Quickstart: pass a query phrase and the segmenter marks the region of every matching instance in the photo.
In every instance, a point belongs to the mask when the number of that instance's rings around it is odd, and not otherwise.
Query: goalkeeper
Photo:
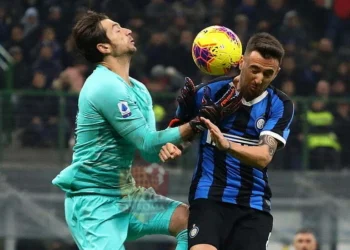
[[[104,15],[89,11],[76,24],[73,29],[73,37],[78,48],[88,61],[98,64],[96,68],[86,81],[79,97],[78,105],[79,109],[76,120],[76,141],[71,165],[61,171],[52,182],[66,193],[65,206],[65,215],[68,226],[79,249],[123,250],[125,241],[152,234],[164,234],[176,236],[177,242],[176,250],[187,250],[187,227],[188,209],[185,204],[156,194],[153,190],[135,186],[131,171],[135,150],[138,149],[146,160],[153,162],[159,161],[158,153],[162,145],[168,142],[178,144],[192,137],[204,127],[198,116],[182,126],[161,131],[156,131],[151,95],[143,84],[129,76],[130,60],[136,49],[129,29],[124,28]],[[200,107],[200,114],[209,118],[208,113],[213,113],[213,107],[221,107],[216,109],[218,114],[236,102],[234,88],[230,88],[217,103]],[[187,85],[183,88],[181,98],[186,101],[194,92],[194,88],[189,89]],[[177,150],[174,156],[181,153]]]

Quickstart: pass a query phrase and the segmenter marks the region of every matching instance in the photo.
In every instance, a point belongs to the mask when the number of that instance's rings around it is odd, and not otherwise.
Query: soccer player
[[[235,80],[231,77],[223,77],[216,79],[204,86],[196,92],[195,101],[198,109],[201,102],[208,100],[208,96],[214,100],[231,85],[235,84],[238,90],[243,97],[242,104],[237,111],[216,125],[205,118],[201,118],[209,129],[201,134],[198,162],[194,172],[189,194],[190,212],[188,229],[190,250],[266,250],[273,224],[273,218],[270,213],[271,207],[271,191],[268,184],[267,166],[272,159],[277,149],[283,148],[290,132],[289,127],[293,117],[294,110],[292,101],[282,92],[272,86],[271,83],[278,74],[285,50],[276,38],[266,33],[258,33],[251,37],[239,65],[240,75]],[[161,150],[159,155],[162,161],[167,161],[169,154],[166,147]],[[183,114],[184,110],[176,114]]]
[[[72,163],[60,173],[52,182],[66,193],[65,206],[65,215],[68,226],[79,249],[88,249],[123,250],[125,241],[151,234],[166,234],[177,236],[177,250],[187,250],[187,229],[188,209],[186,205],[156,194],[153,190],[135,186],[135,182],[131,174],[131,167],[136,149],[138,149],[146,160],[154,162],[159,160],[158,153],[160,149],[166,142],[179,143],[191,137],[204,126],[198,117],[179,127],[156,132],[151,96],[143,84],[129,76],[130,60],[136,49],[130,30],[122,27],[104,15],[90,11],[77,22],[73,29],[73,35],[77,47],[88,61],[98,65],[86,81],[79,97],[76,124],[76,140]],[[218,112],[229,104],[235,90],[232,88],[222,96],[222,103],[213,104]],[[182,152],[172,147],[168,149],[174,158]],[[211,105],[202,106],[200,114],[205,116]],[[186,98],[186,87],[181,91]]]
[[[300,229],[295,235],[294,239],[293,244],[295,250],[317,250],[317,242],[316,238],[314,234],[311,230],[307,229]]]

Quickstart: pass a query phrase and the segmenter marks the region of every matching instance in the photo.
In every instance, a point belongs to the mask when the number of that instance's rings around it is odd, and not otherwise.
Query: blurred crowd
[[[339,169],[350,166],[350,106],[346,98],[350,99],[350,2],[346,0],[75,0],[2,0],[0,4],[0,44],[14,57],[13,79],[9,82],[5,72],[0,70],[0,89],[31,90],[32,95],[20,96],[13,98],[14,125],[20,132],[21,146],[38,147],[56,146],[58,139],[58,125],[64,126],[65,138],[68,144],[73,132],[77,98],[85,79],[94,68],[76,53],[71,36],[71,28],[75,21],[89,9],[105,13],[112,19],[131,30],[138,49],[132,61],[131,75],[145,83],[154,96],[164,96],[166,92],[174,94],[183,84],[184,76],[192,77],[197,83],[211,79],[201,74],[193,62],[191,55],[191,48],[194,37],[201,29],[211,25],[223,25],[232,29],[240,38],[244,46],[253,32],[266,31],[272,33],[283,43],[286,53],[279,76],[274,80],[274,85],[296,100],[296,112],[288,147],[280,155],[284,163],[275,165],[289,169],[300,169],[303,154],[301,150],[303,143],[307,144],[312,169],[334,168]],[[168,98],[155,98],[155,111],[159,127],[165,127],[175,108],[175,100],[170,102]],[[58,121],[60,98],[40,94],[48,90],[61,91],[74,94],[65,99],[66,122]],[[296,96],[306,97],[313,96],[309,103],[299,102]],[[333,97],[343,98],[343,102],[332,102]],[[284,158],[289,157],[288,164]]]

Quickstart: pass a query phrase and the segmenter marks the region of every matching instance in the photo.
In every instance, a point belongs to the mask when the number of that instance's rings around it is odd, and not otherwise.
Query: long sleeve
[[[115,131],[127,140],[135,145],[137,149],[144,153],[151,154],[158,154],[160,147],[168,142],[176,144],[182,142],[179,128],[173,128],[160,131],[155,131],[155,126],[154,115],[152,109],[152,103],[148,103],[140,107],[137,105],[136,100],[130,96],[126,85],[122,84],[109,83],[103,83],[100,87],[96,88],[94,92],[90,94],[90,100],[95,108],[102,114],[111,125]],[[153,122],[151,121],[152,117],[146,117],[145,118],[140,108],[147,109],[147,112],[152,116],[153,113]]]

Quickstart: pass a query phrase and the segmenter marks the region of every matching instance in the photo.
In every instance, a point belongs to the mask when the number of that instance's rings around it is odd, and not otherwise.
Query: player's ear
[[[243,63],[244,59],[243,61],[243,55],[242,55],[239,61],[239,69],[242,70]]]
[[[109,54],[111,51],[110,45],[105,43],[98,43],[96,46],[97,50],[104,54]]]
[[[275,73],[271,81],[273,81],[276,77],[280,71],[281,70],[280,66]]]

